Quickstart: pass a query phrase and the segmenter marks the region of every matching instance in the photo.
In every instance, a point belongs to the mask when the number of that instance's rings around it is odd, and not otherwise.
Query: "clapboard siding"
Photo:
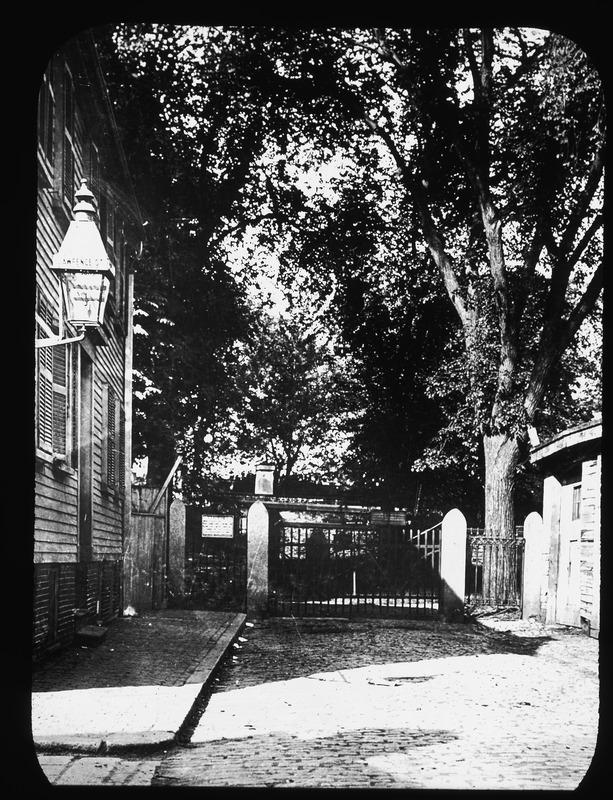
[[[39,271],[43,289],[48,290],[53,286],[57,286],[57,279],[48,269],[52,263],[52,256],[58,250],[65,232],[55,222],[51,201],[51,192],[47,190],[39,194],[38,205],[37,248],[37,267]]]
[[[63,483],[63,491],[60,490],[58,485],[59,481],[52,481],[54,480],[46,475],[36,480],[36,508],[58,510],[63,514],[71,514],[71,507],[76,511],[77,501],[77,496],[76,477],[73,483],[69,484]]]
[[[71,643],[78,619],[107,620],[118,614],[121,591],[121,567],[124,533],[128,526],[130,506],[125,480],[108,492],[105,459],[107,413],[104,407],[107,386],[111,386],[121,405],[116,422],[120,430],[130,430],[129,421],[121,418],[125,407],[126,361],[131,349],[132,330],[124,322],[131,318],[124,308],[108,303],[101,335],[89,331],[82,342],[64,346],[78,355],[82,366],[79,374],[76,358],[69,375],[75,378],[74,409],[79,409],[78,392],[91,391],[92,406],[85,421],[91,426],[91,432],[81,419],[81,440],[57,455],[54,449],[63,447],[61,434],[52,444],[49,434],[40,442],[44,450],[36,451],[34,519],[34,657],[39,657],[50,649]],[[139,253],[142,234],[139,214],[114,120],[107,110],[111,108],[91,31],[85,31],[70,39],[53,55],[54,139],[52,156],[46,153],[43,141],[38,148],[39,168],[36,240],[36,289],[42,312],[57,327],[63,310],[59,301],[59,277],[52,271],[53,258],[62,244],[73,216],[71,190],[77,190],[83,178],[88,180],[89,154],[94,144],[99,155],[99,176],[95,186],[89,185],[99,202],[103,194],[109,208],[123,220],[122,246],[131,254]],[[74,88],[74,133],[72,138],[75,169],[66,197],[63,186],[64,174],[65,120],[63,104],[67,84]],[[91,542],[89,526],[79,524],[82,502],[91,506]],[[62,332],[65,337],[75,336],[76,331],[67,324]],[[45,399],[49,398],[50,373],[45,373]],[[48,420],[54,418],[47,404],[44,417],[48,434]],[[69,421],[71,432],[78,433],[78,424]],[[46,370],[52,359],[41,359]],[[120,464],[119,478],[124,473],[125,463]],[[65,395],[60,381],[58,398]],[[108,257],[119,266],[111,250]],[[65,86],[67,69],[72,77]]]
[[[71,476],[64,480],[54,478],[50,465],[42,464],[36,474],[34,512],[34,562],[41,562],[58,560],[64,561],[68,558],[76,559],[78,543],[78,504],[76,478]]]
[[[34,564],[44,563],[48,563],[49,559],[49,552],[52,551],[53,563],[76,563],[78,550],[77,545],[77,537],[75,537],[71,543],[63,545],[55,539],[52,541],[36,541],[34,544]]]

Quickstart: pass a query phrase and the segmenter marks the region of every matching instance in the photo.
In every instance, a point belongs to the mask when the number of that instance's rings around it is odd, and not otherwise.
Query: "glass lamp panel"
[[[62,279],[66,311],[67,321],[76,325],[97,326],[102,324],[104,317],[104,312],[109,290],[109,281],[101,272],[71,272],[63,274]]]

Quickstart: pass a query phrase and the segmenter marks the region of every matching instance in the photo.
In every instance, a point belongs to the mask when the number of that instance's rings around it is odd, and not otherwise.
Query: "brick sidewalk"
[[[221,625],[236,615],[232,612],[217,612],[173,610],[164,610],[133,617],[120,617],[109,626],[105,641],[95,647],[74,646],[51,656],[33,668],[32,692],[41,692],[128,686],[182,686],[198,667],[203,653],[208,651]]]
[[[35,667],[32,674],[31,723],[33,743],[39,752],[67,751],[109,754],[133,749],[168,747],[174,743],[193,711],[195,704],[225,653],[242,629],[246,615],[229,612],[163,610],[136,617],[123,617],[109,626],[105,640],[94,647],[72,647],[56,654]]]

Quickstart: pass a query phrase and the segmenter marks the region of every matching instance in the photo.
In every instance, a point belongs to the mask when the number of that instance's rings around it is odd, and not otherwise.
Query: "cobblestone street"
[[[158,786],[278,786],[348,788],[505,789],[576,789],[589,768],[596,744],[598,721],[598,642],[564,627],[548,628],[511,619],[487,618],[464,626],[431,621],[273,619],[248,625],[219,674],[203,715],[192,725],[190,746],[176,749],[159,764],[151,784]]]

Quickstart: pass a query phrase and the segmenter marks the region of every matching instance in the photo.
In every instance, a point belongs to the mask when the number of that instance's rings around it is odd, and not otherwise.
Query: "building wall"
[[[576,480],[570,480],[562,485],[560,513],[559,536],[559,566],[557,582],[557,598],[555,620],[562,624],[577,627],[581,625],[580,607],[581,589],[581,520],[577,512],[573,513],[573,504],[577,491],[580,497],[581,488],[580,475]]]
[[[545,572],[546,580],[543,585],[543,617],[545,622],[550,623],[555,621],[556,611],[558,571],[559,567],[560,532],[560,515],[562,488],[561,484],[554,475],[549,475],[544,479],[543,498],[543,521],[545,534],[549,540]]]
[[[77,560],[77,542],[78,488],[76,472],[61,472],[52,469],[52,455],[37,446],[35,466],[34,541],[34,562],[54,561],[63,562]],[[36,286],[43,300],[53,312],[57,314],[59,291],[57,279],[51,272],[52,254],[59,249],[63,236],[63,230],[57,222],[52,202],[53,198],[52,189],[53,171],[44,160],[40,170],[45,169],[45,179],[38,193],[38,207],[36,249]],[[40,377],[37,372],[37,388]],[[36,355],[40,359],[40,350]],[[39,152],[39,166],[41,161]]]
[[[600,625],[600,507],[601,485],[601,456],[581,463],[581,479],[562,484],[555,475],[549,474],[544,481],[543,504],[543,517],[544,539],[549,543],[544,549],[542,566],[541,603],[540,619],[549,624],[560,623],[584,628],[590,635],[598,636]],[[573,487],[580,485],[581,497],[581,511],[579,519],[572,519]]]
[[[596,458],[582,463],[581,549],[581,605],[580,612],[583,624],[593,633],[598,634],[600,626],[600,504],[601,488],[601,455]]]
[[[36,241],[36,312],[37,338],[46,338],[49,331],[66,339],[77,334],[63,319],[58,277],[50,267],[73,217],[74,193],[85,178],[98,203],[100,233],[116,271],[101,333],[89,332],[83,341],[36,350],[36,389],[34,536],[34,658],[40,657],[50,649],[69,644],[79,623],[110,620],[120,609],[122,551],[130,513],[129,483],[130,445],[132,315],[130,265],[140,247],[141,229],[137,206],[131,194],[131,187],[91,34],[86,31],[64,45],[52,58],[42,82],[39,103],[37,232]],[[80,519],[91,502],[91,549],[80,540]],[[49,400],[51,382],[42,376],[59,377],[60,400]],[[69,402],[65,430],[56,436],[56,423],[62,429],[62,391]],[[84,390],[89,363],[92,367],[88,393]],[[82,405],[91,392],[91,407]],[[56,441],[65,441],[65,445],[56,452]],[[53,426],[53,443],[47,431]],[[62,358],[68,367],[63,374]]]

